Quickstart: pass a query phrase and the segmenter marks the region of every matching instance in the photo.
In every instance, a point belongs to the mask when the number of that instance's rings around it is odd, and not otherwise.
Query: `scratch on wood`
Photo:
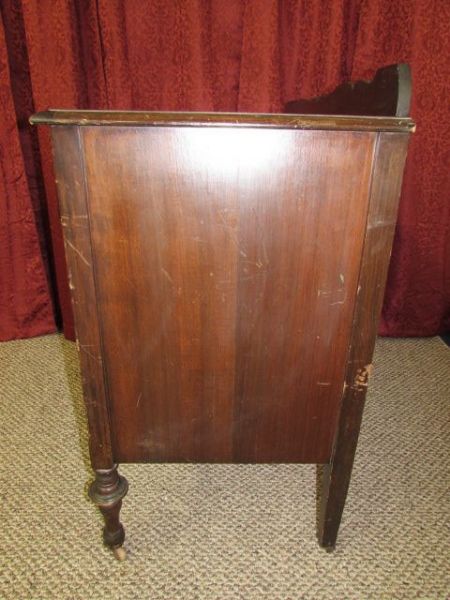
[[[240,246],[235,230],[232,225],[228,224],[225,220],[221,211],[219,210],[217,214],[224,227],[229,231],[231,240],[239,252],[242,257],[247,258],[247,255],[244,250],[241,249]]]
[[[138,408],[139,405],[142,397],[142,392],[140,392],[138,396],[136,404],[136,408]]]
[[[373,368],[373,364],[369,364],[357,370],[354,381],[352,387],[356,391],[363,391],[367,388],[368,384]]]
[[[172,278],[168,272],[163,268],[161,268],[161,271],[168,281],[169,281],[173,286],[174,282]]]
[[[373,222],[368,224],[367,230],[368,229],[372,229],[376,228],[394,226],[396,222],[391,220],[380,220]]]
[[[239,281],[241,282],[250,281],[258,277],[258,276],[265,275],[266,273],[266,271],[260,271],[244,277],[239,277]]]
[[[253,265],[260,269],[265,266],[268,266],[268,263],[264,263],[259,258],[258,261],[246,260],[242,261],[243,263]]]
[[[77,341],[77,346],[79,350],[79,351],[83,352],[93,359],[99,362],[101,362],[101,358],[100,357],[93,354],[87,349],[95,346],[87,344],[86,345],[82,344]]]
[[[90,263],[88,261],[80,251],[74,246],[70,240],[66,239],[65,241],[68,246],[77,254],[88,267],[91,267]]]
[[[339,305],[341,305],[345,303],[346,299],[346,292],[344,288],[340,288],[334,292],[337,294],[339,294],[343,293],[343,298],[340,300],[335,300],[335,301],[330,303],[330,306]]]
[[[60,220],[62,227],[66,227],[85,226],[86,224],[87,219],[87,215],[72,215],[72,217],[70,217],[66,215],[61,215]],[[81,221],[81,224],[78,222]]]
[[[317,384],[319,386],[330,386],[331,384],[331,382],[322,382],[318,381]]]

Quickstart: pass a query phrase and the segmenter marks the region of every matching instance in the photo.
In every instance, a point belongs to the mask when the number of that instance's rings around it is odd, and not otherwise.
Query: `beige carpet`
[[[439,340],[379,340],[375,361],[376,371],[368,402],[349,496],[336,552],[329,555],[318,547],[315,537],[315,466],[131,466],[121,467],[130,482],[130,492],[124,503],[122,515],[127,534],[128,561],[119,564],[101,544],[101,518],[86,496],[86,483],[90,478],[86,446],[86,432],[75,346],[56,335],[38,339],[0,344],[0,433],[0,599],[5,600],[40,599],[241,599],[375,599],[444,599],[450,596],[449,473],[449,428],[450,350]]]

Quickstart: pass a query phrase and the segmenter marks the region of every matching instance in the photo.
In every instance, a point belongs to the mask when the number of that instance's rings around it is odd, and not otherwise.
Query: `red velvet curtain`
[[[27,337],[55,329],[49,290],[54,269],[65,334],[74,336],[53,175],[48,131],[32,132],[25,122],[31,112],[51,107],[168,110],[281,111],[286,101],[326,93],[344,80],[370,77],[382,65],[408,61],[414,70],[412,115],[418,123],[408,158],[398,226],[380,332],[389,335],[432,335],[450,326],[449,209],[450,116],[449,93],[450,2],[442,0],[228,0],[3,0],[1,7],[6,43],[1,46],[0,93],[4,117],[0,124],[3,189],[0,247],[2,286],[0,292],[0,338]],[[47,261],[45,241],[50,229],[54,257]]]
[[[14,92],[19,94],[10,75],[7,46],[3,28],[0,27],[0,108],[1,112],[0,127],[0,340],[35,336],[54,331],[55,327],[52,302],[50,297],[47,273],[45,269],[46,249],[39,194],[31,176],[29,181],[26,174],[32,175],[34,154],[31,139],[21,135],[22,128],[15,111]],[[24,163],[27,156],[32,159],[27,173]],[[22,53],[20,43],[15,50],[17,57]]]

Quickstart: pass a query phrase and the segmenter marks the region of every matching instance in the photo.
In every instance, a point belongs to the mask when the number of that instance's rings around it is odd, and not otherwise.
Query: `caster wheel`
[[[117,547],[113,548],[113,553],[115,557],[118,561],[122,561],[126,560],[127,554],[125,548],[122,546]]]

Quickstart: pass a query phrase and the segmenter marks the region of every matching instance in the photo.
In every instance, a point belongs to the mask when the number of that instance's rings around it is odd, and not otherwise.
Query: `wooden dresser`
[[[122,558],[124,533],[118,514],[128,485],[117,469],[117,463],[184,462],[227,463],[317,463],[325,465],[318,540],[326,549],[334,546],[348,488],[367,386],[393,237],[407,145],[413,123],[409,118],[230,114],[69,111],[53,110],[33,116],[32,122],[51,125],[55,167],[90,434],[90,452],[96,476],[89,493],[105,517],[104,541]]]

